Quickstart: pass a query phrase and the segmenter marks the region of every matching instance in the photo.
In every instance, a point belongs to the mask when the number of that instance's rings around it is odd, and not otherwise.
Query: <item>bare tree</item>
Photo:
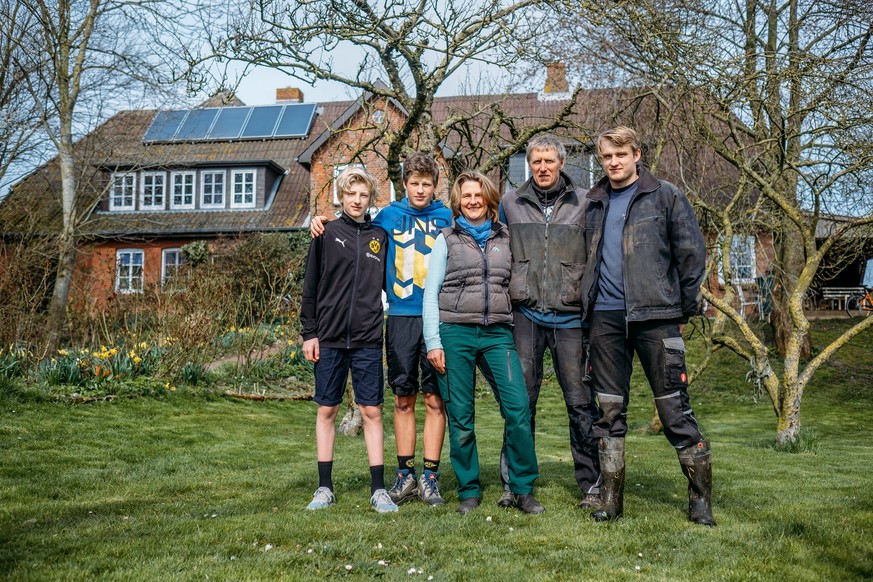
[[[34,97],[27,89],[27,79],[36,75],[43,63],[28,56],[40,54],[40,46],[35,44],[32,32],[35,21],[16,0],[0,0],[0,22],[4,22],[0,42],[0,199],[10,182],[34,163],[34,158],[39,154],[41,142],[39,132],[41,125],[41,112]]]
[[[660,101],[682,105],[684,121],[696,130],[699,147],[710,148],[740,173],[741,180],[734,195],[707,207],[711,226],[720,234],[721,266],[728,293],[724,298],[707,290],[704,296],[741,330],[736,339],[717,324],[714,339],[749,360],[755,378],[770,397],[777,417],[777,444],[796,441],[800,424],[800,406],[804,390],[815,371],[840,347],[873,324],[869,319],[850,328],[838,339],[812,356],[808,322],[802,307],[803,299],[819,272],[826,253],[836,251],[851,236],[869,236],[873,215],[873,203],[867,179],[873,156],[873,51],[869,48],[873,27],[873,10],[869,3],[807,0],[744,0],[717,2],[680,0],[663,2],[620,2],[604,5],[594,18],[576,18],[580,62],[586,72],[597,71],[614,79],[651,87]],[[774,235],[773,329],[784,372],[776,373],[771,350],[731,303],[730,239],[733,233],[752,233],[757,228],[768,228]],[[817,225],[831,213],[848,214],[839,225],[817,240]]]
[[[471,109],[452,111],[445,121],[436,122],[433,114],[434,96],[449,77],[472,65],[488,64],[507,68],[519,63],[525,50],[534,46],[543,18],[551,3],[541,0],[449,0],[442,2],[388,0],[380,3],[361,0],[305,0],[297,2],[258,0],[237,5],[222,3],[208,14],[231,7],[229,32],[213,37],[211,48],[204,52],[222,59],[235,59],[256,65],[276,68],[307,83],[322,80],[339,82],[354,91],[397,103],[405,112],[401,124],[384,130],[379,139],[389,145],[386,156],[389,177],[401,195],[400,160],[412,151],[435,152],[452,132],[454,139],[465,136],[463,125],[476,117],[491,119],[499,105],[501,90],[492,102]],[[501,164],[538,130],[529,128],[516,141],[487,153],[489,168]],[[561,126],[564,119],[559,115],[538,125],[540,132]],[[339,61],[335,54],[360,55],[353,63]]]
[[[46,344],[51,349],[56,347],[66,319],[66,309],[76,257],[79,227],[91,212],[96,200],[81,190],[79,176],[85,171],[74,154],[74,144],[78,136],[83,135],[106,117],[106,110],[139,101],[151,90],[170,80],[167,75],[160,75],[167,65],[160,50],[171,42],[173,31],[167,26],[180,26],[182,5],[158,0],[131,2],[120,0],[92,0],[86,3],[67,0],[18,0],[16,17],[29,25],[21,44],[41,47],[41,51],[27,51],[21,57],[20,68],[37,73],[23,78],[33,103],[41,107],[42,128],[56,150],[61,182],[62,229],[57,238],[57,271],[48,313]]]

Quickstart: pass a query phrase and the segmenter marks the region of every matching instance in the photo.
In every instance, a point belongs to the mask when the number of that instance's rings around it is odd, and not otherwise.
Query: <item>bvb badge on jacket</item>
[[[378,254],[381,248],[381,245],[378,239],[372,239],[369,243],[369,248],[374,254]]]

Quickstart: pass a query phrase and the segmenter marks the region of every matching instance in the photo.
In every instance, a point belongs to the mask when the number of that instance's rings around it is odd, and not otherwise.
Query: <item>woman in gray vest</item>
[[[477,171],[466,171],[459,176],[451,189],[450,202],[455,224],[440,231],[432,250],[424,289],[423,332],[429,359],[439,374],[438,379],[448,418],[452,465],[458,480],[459,513],[465,514],[479,507],[481,495],[479,464],[475,433],[475,368],[478,359],[490,368],[495,380],[495,392],[505,424],[506,452],[510,489],[515,496],[515,506],[524,513],[540,514],[545,510],[532,494],[538,470],[531,429],[528,397],[511,330],[512,312],[508,289],[511,263],[508,229],[498,219],[499,193],[490,179]]]

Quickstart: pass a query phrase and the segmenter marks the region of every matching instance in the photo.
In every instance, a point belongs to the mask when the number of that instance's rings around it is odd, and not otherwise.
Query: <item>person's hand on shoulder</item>
[[[328,217],[324,215],[319,215],[312,218],[310,224],[310,233],[312,238],[316,238],[320,236],[324,233],[325,228],[324,227],[325,223],[328,222]]]

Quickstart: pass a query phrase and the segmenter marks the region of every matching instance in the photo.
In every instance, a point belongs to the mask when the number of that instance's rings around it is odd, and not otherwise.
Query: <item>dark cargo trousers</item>
[[[538,468],[531,429],[527,394],[510,327],[502,324],[485,326],[440,323],[440,337],[445,352],[446,374],[438,376],[442,396],[445,403],[450,437],[450,459],[458,481],[458,495],[460,500],[472,497],[481,497],[480,470],[475,430],[475,371],[477,359],[485,362],[495,381],[495,393],[505,425],[504,429],[508,474],[510,490],[516,494],[531,494],[538,474]]]
[[[531,417],[531,433],[535,434],[537,405],[543,378],[543,360],[546,348],[550,350],[557,379],[562,390],[569,421],[569,433],[570,449],[574,464],[574,475],[582,494],[599,493],[600,473],[597,441],[592,432],[592,425],[599,415],[592,388],[587,380],[585,367],[587,358],[583,344],[582,328],[551,328],[539,325],[520,312],[515,311],[513,332],[515,344],[524,375]]]
[[[651,388],[665,435],[671,444],[678,449],[697,444],[703,439],[689,401],[684,342],[675,319],[625,323],[625,311],[593,311],[591,319],[591,360],[593,381],[602,416],[594,425],[595,437],[624,437],[627,432],[627,410],[634,352],[638,356]]]

